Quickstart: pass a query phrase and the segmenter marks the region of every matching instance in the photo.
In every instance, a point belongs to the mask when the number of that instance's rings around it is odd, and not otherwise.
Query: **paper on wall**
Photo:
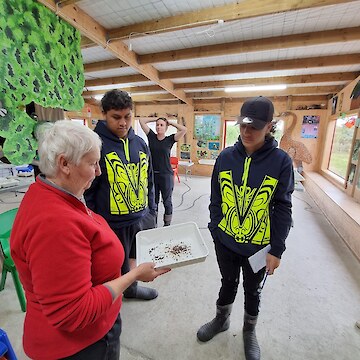
[[[264,267],[266,266],[266,256],[268,252],[269,252],[271,248],[270,244],[265,247],[257,252],[253,255],[248,258],[250,265],[254,273],[256,273]]]

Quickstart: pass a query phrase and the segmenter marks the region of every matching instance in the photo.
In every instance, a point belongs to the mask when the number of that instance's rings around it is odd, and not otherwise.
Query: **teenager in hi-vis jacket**
[[[156,213],[153,184],[153,174],[150,151],[143,139],[136,135],[132,127],[132,113],[133,103],[131,98],[127,92],[116,90],[111,90],[105,94],[101,101],[101,105],[105,120],[98,122],[94,130],[100,137],[102,141],[102,146],[100,163],[101,175],[94,180],[91,187],[85,194],[87,205],[90,209],[104,217],[110,226],[117,235],[125,250],[125,256],[122,273],[126,273],[136,265],[136,235],[139,231],[155,227]],[[146,300],[152,300],[158,296],[157,290],[151,288],[138,286],[136,282],[124,292],[124,298],[134,298]]]
[[[244,301],[244,313],[243,336],[246,360],[260,360],[260,351],[255,332],[259,309],[260,296],[259,288],[266,272],[271,276],[280,264],[281,256],[285,249],[285,244],[292,222],[292,193],[294,189],[294,180],[292,160],[285,152],[277,147],[277,141],[272,137],[274,107],[270,100],[261,96],[244,101],[238,121],[240,128],[240,136],[235,145],[224,149],[216,160],[211,181],[210,218],[209,229],[213,237],[217,259],[221,275],[221,286],[216,304],[216,317],[201,327],[197,333],[198,339],[203,342],[209,341],[217,334],[229,328],[231,308],[237,293],[241,270],[243,277]],[[266,257],[266,266],[258,272],[254,273],[247,259],[268,244],[272,246]]]

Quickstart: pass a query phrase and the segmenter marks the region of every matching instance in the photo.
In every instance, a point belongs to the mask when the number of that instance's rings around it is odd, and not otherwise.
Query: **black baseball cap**
[[[273,120],[274,108],[273,104],[267,97],[259,96],[254,98],[249,99],[244,102],[241,108],[240,115],[238,118],[237,124],[241,124],[250,125],[258,130],[263,129],[265,125]]]

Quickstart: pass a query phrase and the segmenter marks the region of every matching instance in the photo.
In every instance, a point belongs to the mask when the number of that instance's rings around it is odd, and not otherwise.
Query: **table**
[[[11,192],[15,192],[15,195],[17,192],[21,192],[19,190],[26,188],[34,182],[34,178],[32,177],[30,178],[24,178],[20,180],[19,179],[19,183],[13,186],[4,187],[0,187],[0,193]]]
[[[191,166],[195,165],[194,164],[191,160],[185,161],[187,160],[180,160],[177,164],[185,169],[185,180],[187,180],[187,177],[188,175],[191,176]]]
[[[7,164],[0,162],[0,177],[5,177],[10,175],[14,175],[13,169],[16,167],[12,164]]]

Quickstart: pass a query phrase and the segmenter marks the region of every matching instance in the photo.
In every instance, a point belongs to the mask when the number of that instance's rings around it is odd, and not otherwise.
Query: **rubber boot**
[[[251,316],[245,312],[244,316],[243,335],[244,346],[245,356],[246,360],[260,360],[260,348],[256,336],[255,328],[257,321],[258,316]]]
[[[165,214],[164,214],[163,218],[164,222],[164,226],[169,226],[171,223],[172,218],[172,214],[169,215]]]
[[[156,289],[140,286],[136,283],[138,282],[135,282],[127,288],[123,293],[124,298],[129,299],[149,300],[153,300],[154,299],[158,296],[158,293]]]
[[[198,330],[197,335],[198,340],[203,341],[201,342],[206,342],[212,339],[215,335],[228,329],[230,325],[230,316],[232,308],[232,304],[221,306],[217,305],[216,314],[215,318],[209,322],[205,324]]]

